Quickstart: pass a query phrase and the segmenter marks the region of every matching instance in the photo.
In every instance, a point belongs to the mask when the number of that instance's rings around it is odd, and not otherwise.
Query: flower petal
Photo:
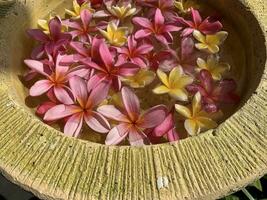
[[[179,105],[180,104],[175,104],[175,107],[176,111],[184,117],[187,118],[191,118],[192,116],[192,114],[190,110],[185,106]]]
[[[132,21],[133,21],[133,23],[140,26],[148,29],[152,28],[152,24],[147,18],[139,17],[134,17]]]
[[[45,76],[49,76],[45,71],[44,64],[41,62],[36,60],[32,60],[26,59],[28,60],[24,60],[24,62],[27,66],[33,70],[34,70],[41,74]]]
[[[108,145],[114,145],[118,144],[127,137],[129,129],[129,125],[125,123],[122,123],[118,125],[111,129],[106,138],[105,144]]]
[[[170,113],[161,124],[156,127],[153,131],[153,135],[157,137],[161,137],[167,133],[168,131],[174,127],[174,122],[173,115],[174,114]]]
[[[87,102],[87,106],[89,104],[91,104],[92,107],[96,107],[95,106],[100,104],[104,99],[106,99],[107,96],[109,91],[110,85],[108,82],[101,81],[103,82],[100,83],[92,90]]]
[[[85,114],[84,117],[85,120],[88,126],[95,131],[99,133],[105,133],[109,132],[110,128],[110,126],[108,122],[105,117],[98,113],[93,111],[89,114]]]
[[[209,118],[203,117],[199,117],[197,118],[198,124],[199,124],[201,128],[203,128],[207,130],[216,128],[218,125],[216,122]]]
[[[145,145],[146,139],[147,141],[147,137],[142,131],[132,128],[129,131],[129,141],[131,146],[140,146]]]
[[[135,34],[135,38],[138,39],[145,38],[151,35],[153,33],[148,29],[140,29],[142,30],[138,30]]]
[[[27,29],[27,34],[34,39],[41,42],[46,42],[50,39],[49,38],[42,30],[38,29],[29,29],[28,31]]]
[[[206,39],[204,35],[199,31],[195,30],[193,33],[194,38],[200,42],[202,43],[206,43]]]
[[[76,114],[75,114],[70,117],[67,121],[64,127],[64,134],[71,137],[77,137],[79,134],[81,130],[83,123],[83,115],[80,113]]]
[[[170,87],[168,78],[167,74],[166,74],[162,71],[159,69],[157,71],[157,75],[161,81],[165,86],[169,88]]]
[[[104,105],[100,107],[96,110],[100,113],[106,117],[113,120],[121,122],[130,122],[126,119],[128,118],[123,114],[116,108],[115,107],[114,105]]]
[[[57,99],[62,103],[67,105],[74,104],[73,97],[71,90],[66,87],[67,88],[65,88],[58,86],[54,86],[54,93]]]
[[[198,125],[196,121],[189,119],[187,119],[184,124],[184,126],[189,135],[194,136],[199,134],[201,130],[200,126]]]
[[[132,120],[137,120],[140,114],[140,105],[138,97],[137,97],[133,91],[126,87],[123,87],[121,92],[122,94],[123,103],[128,115],[131,119]]]
[[[143,114],[138,122],[138,125],[142,128],[153,128],[157,126],[164,121],[165,117],[166,117],[167,109],[166,107],[162,105],[158,105],[153,107],[148,110]]]
[[[165,94],[170,92],[170,89],[163,85],[161,85],[153,89],[153,92],[156,94]]]
[[[197,116],[197,115],[201,110],[201,96],[200,92],[197,92],[193,98],[192,105],[192,111],[193,117],[196,116]]]
[[[169,130],[167,134],[167,138],[169,142],[179,141],[177,140],[179,140],[179,136],[175,128],[173,128]]]
[[[155,25],[155,29],[158,29],[164,24],[165,20],[160,9],[158,8],[157,7],[155,14],[154,21]]]
[[[29,92],[30,96],[39,96],[43,94],[48,91],[52,86],[53,88],[53,83],[52,83],[48,80],[41,80],[39,81],[38,81],[31,87]]]
[[[186,90],[184,89],[172,89],[169,91],[169,95],[173,98],[180,101],[188,101],[188,94]]]
[[[72,91],[72,92],[79,103],[82,107],[84,107],[87,101],[88,97],[88,93],[86,84],[85,80],[80,77],[76,76],[72,76],[69,81],[70,87]]]
[[[107,69],[110,69],[113,65],[114,61],[110,52],[107,45],[103,42],[100,46],[99,50],[101,58],[102,58],[102,60],[104,63]]]
[[[48,110],[45,115],[44,118],[45,121],[52,121],[64,118],[77,113],[81,112],[81,110],[80,108],[76,106],[60,104]]]

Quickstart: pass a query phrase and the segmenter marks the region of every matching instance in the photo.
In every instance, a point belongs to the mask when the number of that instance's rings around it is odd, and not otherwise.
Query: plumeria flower
[[[77,76],[73,76],[70,80],[70,86],[72,91],[75,96],[76,100],[76,104],[69,105],[61,104],[53,107],[47,111],[44,117],[44,121],[52,121],[61,119],[68,118],[66,123],[64,127],[64,135],[70,136],[77,137],[81,130],[84,120],[88,126],[93,130],[99,133],[105,133],[109,132],[110,126],[108,122],[105,117],[104,117],[99,113],[94,110],[107,96],[109,89],[108,83],[103,82],[96,86],[89,94],[85,80]]]
[[[170,72],[169,77],[163,71],[159,70],[157,70],[157,74],[159,78],[163,84],[156,87],[153,91],[156,94],[168,94],[173,98],[180,101],[188,101],[188,93],[186,90],[186,86],[192,83],[193,82],[193,78],[187,75],[185,75],[181,67],[176,67]]]
[[[151,108],[142,114],[140,112],[140,105],[138,97],[129,89],[127,87],[123,87],[121,92],[122,94],[122,98],[124,106],[124,113],[112,105],[105,105],[98,108],[97,111],[106,117],[113,120],[114,120],[120,123],[113,128],[112,128],[108,134],[105,143],[108,145],[113,145],[118,144],[128,136],[129,141],[131,145],[142,145],[146,143],[147,137],[144,132],[145,129],[153,128],[157,126],[165,120],[166,114],[166,107],[162,105],[156,106]]]
[[[154,20],[152,23],[148,18],[138,17],[133,18],[133,23],[140,26],[141,27],[143,27],[143,29],[139,30],[135,33],[135,38],[138,39],[145,38],[153,36],[154,37],[160,42],[166,45],[173,41],[173,37],[170,32],[176,32],[180,30],[181,30],[181,28],[173,25],[167,24],[166,25],[165,20],[160,9],[157,9],[155,13]]]
[[[118,46],[118,47],[122,46],[126,43],[127,39],[127,32],[128,32],[126,27],[118,27],[114,22],[110,22],[107,27],[107,31],[101,30],[100,28],[99,30],[101,33],[107,40],[111,45]]]
[[[76,19],[80,18],[82,10],[87,10],[92,13],[94,13],[94,9],[91,6],[91,5],[90,1],[87,1],[80,5],[77,1],[78,0],[73,0],[73,7],[74,11],[73,11],[66,9],[65,8],[65,12],[73,18]]]
[[[93,16],[91,12],[89,11],[85,9],[86,10],[82,10],[80,16],[80,21],[66,20],[63,23],[63,24],[72,29],[69,33],[71,34],[73,39],[74,39],[77,37],[79,37],[80,41],[83,42],[91,42],[90,35],[91,34],[97,31],[97,29],[95,25],[92,25],[92,18]]]
[[[27,66],[32,69],[44,76],[46,78],[36,82],[30,89],[29,94],[30,92],[30,96],[39,96],[47,92],[51,89],[52,89],[54,94],[58,100],[62,103],[67,104],[71,104],[73,101],[73,97],[72,93],[69,88],[66,84],[71,77],[75,75],[78,75],[82,77],[87,75],[89,73],[88,69],[80,68],[75,68],[71,71],[69,66],[62,66],[60,63],[63,57],[65,57],[58,54],[54,68],[55,69],[52,69],[45,67],[43,63],[39,61],[35,60],[26,60],[24,61]]]
[[[201,16],[199,12],[193,8],[191,8],[191,12],[192,18],[193,21],[187,20],[181,17],[175,17],[175,21],[177,22],[179,26],[184,26],[185,28],[182,33],[181,36],[186,37],[190,35],[196,30],[197,30],[203,33],[203,34],[207,34],[212,35],[210,34],[215,34],[221,30],[223,26],[222,25],[219,21],[213,21],[210,16],[203,21]]]
[[[46,35],[46,33],[39,29],[31,29],[27,31],[30,36],[34,39],[41,43],[33,50],[31,57],[34,59],[39,59],[46,53],[54,56],[58,51],[59,50],[69,43],[71,39],[71,35],[68,33],[63,33],[62,30],[62,25],[60,19],[56,18],[53,18],[49,23],[49,35]]]
[[[100,60],[94,60],[97,62],[94,62],[90,59],[82,61],[84,64],[98,71],[95,78],[98,79],[104,79],[112,82],[114,90],[119,90],[121,87],[121,82],[120,77],[128,76],[132,76],[138,72],[139,68],[136,64],[130,63],[125,63],[121,65],[116,65],[116,63],[107,45],[103,42],[99,45],[99,48]]]
[[[201,32],[197,31],[194,31],[193,34],[194,38],[198,41],[201,42],[196,44],[195,43],[195,47],[200,50],[204,50],[209,52],[210,53],[214,54],[218,53],[220,49],[219,47],[226,39],[228,35],[228,33],[224,31],[221,31],[213,35],[208,35],[204,36]]]
[[[179,13],[184,14],[188,14],[186,13],[190,12],[190,8],[198,8],[199,6],[199,5],[192,1],[182,0],[176,0],[174,1],[174,5],[179,11]]]
[[[130,61],[138,65],[142,68],[145,68],[147,65],[147,60],[145,57],[148,53],[152,51],[153,47],[151,44],[141,44],[136,41],[134,37],[135,36],[129,36],[128,39],[128,46],[119,48],[117,50],[119,54],[118,59],[118,63],[116,64],[122,64],[126,62]]]
[[[209,114],[202,110],[201,103],[201,94],[197,92],[193,99],[192,104],[192,110],[185,106],[177,104],[175,106],[176,111],[184,117],[186,118],[185,123],[184,121],[184,126],[189,135],[194,136],[198,135],[201,131],[212,129],[217,127],[218,125],[217,123],[210,118],[209,119]]]
[[[122,81],[128,85],[132,88],[143,88],[148,85],[152,83],[154,81],[156,74],[152,71],[147,70],[143,69],[141,69],[136,75],[122,78]]]
[[[210,72],[214,80],[221,80],[222,78],[222,74],[230,70],[230,65],[227,63],[225,63],[219,62],[219,58],[218,56],[210,55],[207,60],[208,61],[203,60],[202,58],[198,58],[197,61],[198,66],[197,71],[200,71],[204,69]]]
[[[222,104],[233,104],[238,103],[240,99],[238,95],[236,94],[235,93],[237,86],[236,82],[232,79],[224,79],[219,82],[215,82],[212,78],[212,76],[209,71],[205,70],[202,70],[199,75],[199,83],[195,83],[188,86],[187,87],[188,91],[193,94],[197,93],[198,91],[201,95],[202,97],[202,102],[204,109],[208,112],[217,112]]]
[[[165,50],[157,52],[153,51],[149,52],[151,53],[146,54],[146,59],[148,60],[149,64],[149,66],[150,70],[157,71],[157,69],[159,69],[162,62],[166,61],[164,60],[169,60],[169,59],[171,60],[173,56],[170,52],[171,51]]]
[[[166,136],[168,140],[169,141],[171,142],[179,140],[179,136],[176,130],[174,118],[174,113],[172,112],[170,112],[162,123],[153,129],[152,134],[153,136],[157,137],[161,137]]]
[[[112,16],[116,17],[120,20],[123,20],[136,14],[137,13],[137,9],[130,4],[126,4],[128,5],[120,5],[122,6],[116,5],[108,5],[106,6],[107,10],[111,13]]]

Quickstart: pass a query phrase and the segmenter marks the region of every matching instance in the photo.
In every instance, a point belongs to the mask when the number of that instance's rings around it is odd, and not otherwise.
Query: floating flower
[[[58,50],[60,50],[71,41],[71,35],[68,33],[62,33],[62,26],[61,21],[57,18],[53,18],[49,23],[49,30],[50,34],[46,36],[46,33],[39,29],[31,29],[26,32],[34,39],[41,43],[33,50],[31,57],[35,59],[40,59],[45,53],[55,56],[58,52]]]
[[[187,20],[181,17],[175,17],[175,21],[177,22],[179,26],[184,26],[186,27],[183,31],[181,35],[184,37],[191,35],[196,29],[204,34],[210,34],[208,35],[214,34],[218,32],[222,29],[223,26],[222,25],[219,21],[213,21],[210,16],[203,21],[198,10],[191,8],[191,12],[192,18],[193,21]]]
[[[219,62],[219,57],[217,56],[212,55],[208,57],[207,61],[203,60],[202,58],[198,58],[197,61],[198,66],[197,71],[200,71],[204,69],[210,72],[212,76],[213,79],[217,80],[221,80],[222,78],[222,74],[225,72],[230,70],[230,65],[227,63],[225,63]]]
[[[176,130],[174,118],[174,113],[170,112],[162,123],[153,129],[152,134],[153,136],[158,137],[166,136],[168,140],[169,141],[171,142],[179,140],[179,136]]]
[[[64,127],[64,133],[69,136],[77,137],[81,130],[84,120],[90,128],[95,131],[99,133],[105,133],[109,132],[110,126],[107,120],[99,113],[93,109],[102,102],[107,96],[109,89],[108,83],[102,82],[97,86],[89,93],[87,89],[86,82],[81,78],[77,76],[73,76],[75,77],[70,78],[70,86],[72,91],[75,96],[77,103],[75,104],[67,105],[61,104],[53,107],[47,111],[44,117],[44,121],[52,121],[61,119],[68,118],[66,123]]]
[[[226,39],[228,35],[228,33],[224,31],[221,31],[213,35],[208,35],[204,36],[201,32],[197,31],[194,31],[193,34],[195,39],[199,41],[200,43],[195,44],[195,47],[200,50],[204,50],[209,52],[213,54],[218,53],[220,49],[219,47]]]
[[[100,78],[97,79],[104,79],[112,82],[114,89],[119,90],[121,87],[121,82],[120,77],[128,76],[132,76],[138,72],[139,68],[136,64],[130,63],[125,63],[121,65],[117,66],[115,61],[107,45],[103,42],[99,45],[99,48],[100,60],[96,60],[96,62],[94,62],[90,59],[82,61],[84,64],[98,71],[98,72],[96,76]]]
[[[222,104],[226,104],[224,103],[231,104],[238,103],[240,99],[238,95],[236,94],[235,93],[237,87],[236,82],[232,79],[224,79],[219,82],[215,82],[212,78],[212,76],[209,71],[205,70],[202,70],[199,75],[199,83],[195,83],[188,86],[187,87],[188,91],[194,94],[198,92],[201,94],[202,98],[202,103],[204,107],[204,109],[208,112],[217,112]]]
[[[190,8],[195,7],[193,8],[197,8],[200,6],[195,3],[196,2],[185,0],[176,0],[175,2],[174,0],[174,5],[179,11],[179,13],[184,14],[188,14],[186,13],[190,12]]]
[[[122,46],[126,43],[127,39],[126,34],[127,36],[127,32],[128,32],[126,27],[118,27],[114,22],[110,22],[107,27],[107,31],[106,31],[99,29],[99,30],[101,33],[107,40],[111,45],[118,46],[118,47]]]
[[[154,72],[148,70],[142,69],[136,74],[137,75],[122,78],[122,81],[128,85],[133,88],[142,88],[152,83],[156,76]]]
[[[74,39],[77,37],[79,37],[80,41],[83,42],[89,42],[91,41],[90,37],[92,36],[88,35],[97,31],[97,30],[95,25],[92,25],[92,19],[93,15],[87,10],[82,10],[80,16],[80,22],[76,21],[68,20],[66,20],[62,23],[68,27],[73,29],[72,30],[68,32],[72,35],[73,40]]]
[[[175,106],[176,111],[184,117],[186,118],[184,125],[185,128],[189,135],[193,136],[197,135],[202,131],[211,129],[215,128],[219,125],[209,117],[209,114],[202,110],[201,109],[201,97],[200,93],[196,93],[196,94],[193,99],[192,104],[192,110],[185,106],[177,104]]]
[[[126,62],[130,61],[138,65],[142,68],[145,68],[147,65],[145,55],[152,51],[153,47],[151,44],[141,44],[136,41],[133,36],[129,36],[128,39],[128,47],[124,47],[118,48],[118,54],[119,52],[118,61],[117,65],[118,64],[122,64]]]
[[[105,105],[98,108],[97,111],[106,117],[113,120],[114,120],[120,123],[113,128],[112,128],[108,134],[106,140],[106,145],[113,145],[118,144],[128,136],[129,141],[131,145],[142,145],[146,143],[147,137],[143,130],[153,128],[157,126],[165,120],[166,114],[166,107],[162,105],[156,106],[151,108],[142,114],[140,114],[140,105],[138,97],[129,89],[126,87],[122,87],[122,98],[124,106],[125,112],[122,112],[112,105]]]
[[[65,10],[66,13],[72,17],[76,19],[79,18],[80,18],[81,11],[86,9],[87,10],[92,13],[94,12],[94,10],[91,6],[91,5],[90,1],[86,1],[82,4],[81,5],[76,1],[78,0],[73,0],[73,7],[74,11],[73,11],[66,9]]]
[[[180,101],[187,101],[188,99],[188,93],[186,90],[186,86],[192,83],[193,82],[193,78],[189,76],[184,74],[182,68],[180,67],[176,67],[170,72],[169,77],[162,71],[161,70],[157,70],[157,74],[159,78],[164,85],[161,85],[157,87],[153,90],[154,93],[159,94],[163,94],[167,93],[168,94],[173,98]]]
[[[142,27],[144,28],[140,30],[138,30],[135,34],[135,38],[137,39],[146,38],[152,36],[153,36],[160,42],[166,45],[173,41],[173,37],[170,32],[176,32],[180,30],[181,30],[181,28],[173,25],[167,24],[165,24],[165,20],[160,9],[157,9],[155,13],[154,20],[152,23],[148,18],[138,17],[133,18],[133,23]]]
[[[126,5],[119,6],[117,5],[115,6],[113,5],[109,6],[108,4],[107,9],[112,15],[113,16],[114,16],[121,20],[125,19],[126,18],[130,17],[136,14],[137,9],[130,4]]]
[[[54,94],[58,100],[62,103],[67,104],[72,104],[73,102],[73,98],[72,93],[69,88],[66,84],[71,77],[77,75],[81,76],[85,76],[89,73],[88,69],[78,68],[71,70],[68,66],[64,66],[60,65],[60,63],[63,57],[59,54],[56,59],[56,63],[53,70],[45,67],[43,63],[39,61],[35,60],[26,60],[24,61],[27,66],[44,76],[47,79],[43,79],[38,81],[31,87],[29,92],[31,96],[39,96],[47,92],[51,89],[52,89]]]

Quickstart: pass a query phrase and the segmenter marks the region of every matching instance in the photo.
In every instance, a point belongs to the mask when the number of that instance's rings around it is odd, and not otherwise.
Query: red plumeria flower
[[[51,89],[53,90],[53,93],[59,101],[65,104],[71,104],[73,103],[73,99],[72,94],[69,88],[66,84],[70,78],[71,77],[75,75],[82,76],[80,77],[86,76],[89,72],[89,70],[84,68],[80,68],[78,67],[72,70],[71,70],[69,66],[62,66],[60,63],[62,59],[65,56],[63,56],[59,54],[57,57],[56,62],[52,69],[45,66],[42,62],[35,60],[26,60],[24,61],[27,66],[33,70],[34,70],[45,77],[45,79],[40,80],[35,83],[30,89],[29,94],[30,92],[30,96],[39,96],[47,92]]]
[[[85,43],[86,42],[91,42],[91,38],[90,34],[91,34],[97,31],[97,30],[96,26],[91,24],[93,16],[93,15],[89,10],[85,9],[81,11],[80,18],[78,21],[68,19],[68,20],[63,21],[63,24],[72,29],[74,29],[69,32],[71,34],[73,39],[74,39],[77,37],[79,37],[80,41]]]
[[[125,47],[117,48],[117,50],[120,55],[118,56],[118,60],[117,64],[120,65],[130,61],[130,62],[134,63],[142,68],[145,68],[147,65],[147,61],[145,57],[145,55],[152,51],[153,47],[151,44],[138,44],[136,40],[135,40],[133,36],[129,36],[128,39],[128,47]]]
[[[140,30],[138,30],[135,34],[135,38],[138,39],[145,38],[153,36],[154,37],[160,42],[165,45],[167,45],[171,42],[173,41],[173,37],[171,33],[172,32],[180,31],[183,28],[169,24],[165,24],[165,20],[160,9],[157,9],[155,13],[154,20],[152,23],[148,18],[138,17],[133,18],[133,23],[142,27],[144,28]]]
[[[51,108],[46,113],[44,117],[44,121],[53,121],[61,119],[68,117],[67,121],[64,127],[64,133],[69,136],[77,137],[81,130],[84,120],[90,128],[95,131],[99,133],[107,133],[110,128],[109,124],[105,117],[104,117],[93,109],[102,102],[108,96],[109,86],[106,82],[102,82],[92,90],[88,92],[85,80],[77,76],[73,76],[70,80],[70,87],[72,91],[75,96],[77,102],[76,104],[68,105],[61,104]]]
[[[143,114],[140,113],[140,103],[138,98],[131,90],[124,86],[121,91],[123,104],[126,112],[122,112],[116,108],[112,105],[105,105],[98,108],[97,110],[102,114],[108,118],[119,122],[119,124],[110,130],[107,136],[106,141],[106,145],[113,145],[118,144],[128,136],[129,136],[129,141],[131,145],[142,145],[146,143],[147,137],[144,132],[145,129],[153,128],[157,126],[165,120],[166,114],[166,107],[162,105],[157,106],[153,107],[148,110]]]
[[[172,112],[170,112],[162,123],[153,129],[152,134],[152,136],[157,137],[161,137],[165,135],[167,137],[168,141],[172,142],[175,141],[179,140],[179,136],[176,130],[174,118],[174,113]]]
[[[204,107],[207,112],[211,112],[213,113],[218,111],[222,103],[223,104],[231,104],[238,103],[240,99],[240,97],[236,94],[235,93],[237,86],[236,82],[232,79],[224,79],[218,82],[215,82],[212,78],[211,73],[206,70],[201,70],[200,74],[199,75],[199,83],[194,83],[190,85],[187,87],[188,91],[194,94],[198,92],[200,92],[200,93],[202,97],[202,103]]]
[[[112,83],[114,89],[116,90],[120,90],[121,86],[121,82],[120,77],[127,76],[131,76],[137,73],[140,68],[136,64],[132,63],[126,63],[119,65],[117,65],[114,59],[112,54],[109,49],[106,43],[102,42],[101,42],[99,46],[99,52],[100,58],[99,58],[97,53],[94,53],[91,58],[82,61],[83,63],[93,69],[97,70],[97,74],[95,75],[99,77],[98,79],[100,80],[104,79]]]
[[[33,51],[31,57],[34,59],[40,59],[45,53],[48,54],[52,55],[53,57],[57,54],[59,50],[65,50],[65,46],[69,43],[71,39],[71,35],[68,33],[62,33],[62,27],[61,20],[56,17],[49,21],[49,35],[45,34],[42,30],[38,29],[31,29],[27,31],[30,36],[34,39],[40,42],[41,44],[36,47]]]
[[[217,33],[218,32],[222,29],[223,25],[218,21],[215,21],[210,17],[207,18],[203,21],[201,16],[200,15],[199,11],[192,8],[191,7],[192,20],[194,21],[186,20],[181,17],[175,17],[175,21],[177,22],[179,26],[184,26],[185,28],[182,33],[181,36],[186,37],[190,35],[195,31],[193,30],[197,30],[203,33],[208,35]]]

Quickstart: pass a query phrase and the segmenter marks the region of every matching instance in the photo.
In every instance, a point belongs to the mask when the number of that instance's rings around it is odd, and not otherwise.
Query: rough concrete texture
[[[72,200],[91,199],[188,199],[215,199],[233,192],[245,186],[267,173],[267,70],[266,57],[267,19],[267,0],[225,0],[209,1],[224,12],[225,16],[229,17],[240,31],[246,49],[248,69],[247,92],[243,97],[243,102],[237,112],[217,128],[200,136],[169,144],[140,147],[110,147],[94,143],[66,137],[56,130],[46,125],[37,119],[25,105],[24,100],[25,91],[17,76],[21,73],[22,60],[29,54],[30,48],[23,32],[35,23],[37,19],[62,6],[65,1],[53,0],[18,0],[14,5],[9,6],[6,1],[0,1],[0,5],[5,2],[0,10],[1,16],[7,15],[0,20],[0,144],[0,169],[8,179],[44,199],[68,199]]]

